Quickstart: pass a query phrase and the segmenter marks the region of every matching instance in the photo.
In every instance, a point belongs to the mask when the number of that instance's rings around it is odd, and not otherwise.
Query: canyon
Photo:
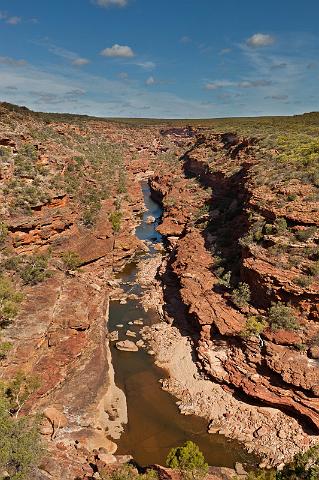
[[[299,174],[287,176],[287,165],[279,160],[279,151],[263,146],[259,138],[228,130],[215,131],[208,125],[183,123],[107,121],[93,118],[39,114],[3,103],[0,107],[1,183],[1,224],[4,232],[0,255],[1,271],[23,295],[17,315],[1,329],[1,342],[10,343],[10,348],[0,361],[0,379],[6,383],[18,375],[38,380],[35,386],[19,407],[19,415],[42,414],[40,430],[48,451],[33,477],[40,479],[89,479],[105,468],[127,462],[133,452],[124,451],[117,455],[119,440],[130,423],[125,392],[118,383],[114,349],[109,322],[111,307],[138,301],[151,319],[138,327],[144,341],[137,348],[135,335],[126,336],[131,350],[142,349],[161,370],[161,386],[175,400],[182,415],[203,417],[209,434],[242,446],[260,466],[280,468],[295,456],[319,442],[319,324],[318,231],[319,217],[317,184],[303,181]],[[158,226],[146,211],[144,185],[148,185],[152,199],[162,208]],[[153,235],[159,235],[152,243],[137,235],[143,213]],[[213,468],[211,478],[231,478],[234,472]],[[122,352],[127,362],[135,355],[139,352]],[[135,279],[129,275],[132,263],[137,271]],[[124,317],[119,322],[135,332]],[[39,269],[42,277],[34,275]]]

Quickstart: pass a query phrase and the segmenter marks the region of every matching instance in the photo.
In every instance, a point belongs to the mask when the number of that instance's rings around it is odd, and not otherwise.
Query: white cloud
[[[21,22],[21,17],[15,16],[11,16],[13,17],[10,17],[6,19],[6,23],[12,25],[16,25]]]
[[[106,8],[107,7],[113,6],[124,7],[128,4],[128,0],[95,0],[94,4],[95,3],[99,6]]]
[[[219,54],[221,55],[225,55],[229,53],[231,53],[232,49],[230,48],[225,48],[221,50],[220,50]]]
[[[275,42],[275,38],[272,36],[268,34],[256,33],[246,40],[246,44],[250,47],[255,48],[263,47],[271,45]]]
[[[267,100],[268,99],[278,100],[281,101],[288,100],[289,96],[287,95],[283,95],[277,94],[279,95],[274,95],[268,96],[270,95],[263,97]]]
[[[240,88],[252,88],[263,87],[271,85],[273,83],[269,80],[257,79],[258,80],[243,81],[238,83],[237,86]]]
[[[12,25],[16,25],[21,22],[22,18],[18,16],[10,16],[5,12],[1,11],[0,14],[0,20],[4,20],[7,24]]]
[[[0,64],[8,65],[12,66],[16,67],[15,66],[19,67],[27,65],[27,61],[23,60],[16,60],[10,57],[0,56]]]
[[[205,87],[207,91],[208,90],[216,90],[221,88],[230,87],[235,85],[234,82],[229,81],[225,80],[221,80],[223,81],[214,81],[206,83]]]
[[[86,58],[82,57],[78,54],[74,52],[50,43],[46,40],[41,40],[43,41],[35,42],[38,45],[43,46],[47,48],[49,52],[55,55],[68,61],[71,65],[79,67],[86,65],[91,62],[90,61],[90,60]]]
[[[131,47],[127,46],[122,46],[118,44],[115,44],[111,47],[105,48],[105,49],[101,51],[101,55],[107,57],[112,57],[131,58],[135,56],[135,55]]]
[[[183,36],[180,38],[180,42],[184,44],[187,44],[192,42],[192,39],[188,36]]]
[[[129,76],[127,72],[120,72],[118,75],[119,78],[123,80],[127,80]]]
[[[255,88],[268,86],[272,84],[271,80],[257,79],[255,80],[249,80],[237,82],[225,80],[221,80],[221,81],[218,80],[206,83],[205,88],[207,90],[216,90],[229,87],[242,88],[246,89],[247,88]]]
[[[151,70],[155,68],[156,66],[157,65],[153,62],[151,61],[147,61],[143,62],[136,62],[134,63],[135,65],[140,67],[146,70]]]
[[[77,58],[72,61],[72,65],[77,66],[82,66],[86,65],[91,62],[88,59],[79,57],[80,58]]]
[[[157,83],[155,78],[153,77],[155,76],[150,76],[145,82],[146,85],[149,86],[155,85]]]

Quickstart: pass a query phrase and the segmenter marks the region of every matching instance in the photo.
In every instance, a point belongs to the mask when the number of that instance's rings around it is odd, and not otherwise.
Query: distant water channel
[[[219,434],[207,434],[207,421],[198,417],[181,415],[177,407],[173,396],[162,390],[159,380],[166,376],[165,372],[154,365],[153,358],[142,349],[135,353],[118,351],[113,345],[112,354],[116,384],[125,392],[128,409],[128,417],[129,421],[118,443],[118,454],[131,454],[138,463],[142,466],[153,464],[164,464],[168,453],[171,448],[182,444],[187,440],[192,440],[198,445],[205,456],[207,462],[212,466],[222,466],[233,467],[236,462],[251,463],[252,459],[237,442],[230,441]],[[137,300],[129,300],[123,305],[116,301],[110,303],[109,331],[119,330],[120,340],[128,339],[125,334],[128,329],[137,333],[136,340],[140,339],[139,328],[128,323],[142,317],[145,326],[159,321],[156,312],[145,312]],[[153,245],[162,241],[161,235],[155,229],[162,213],[161,207],[151,199],[149,185],[145,182],[143,186],[144,199],[147,210],[144,214],[140,225],[135,231],[139,239],[150,241]],[[125,290],[134,293],[139,293],[140,287],[131,285],[135,278],[137,270],[135,262],[125,268],[120,277],[125,286]],[[155,224],[147,224],[146,219],[150,214],[157,219]],[[145,256],[154,255],[155,250],[150,244],[150,250]],[[116,328],[117,324],[123,324],[123,328]]]

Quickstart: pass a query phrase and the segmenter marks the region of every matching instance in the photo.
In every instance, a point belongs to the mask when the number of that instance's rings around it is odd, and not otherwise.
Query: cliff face
[[[95,472],[89,465],[101,460],[91,452],[101,450],[105,454],[113,454],[117,447],[113,440],[118,437],[127,418],[125,395],[115,385],[107,332],[109,297],[117,284],[114,275],[144,247],[133,234],[144,206],[139,180],[149,168],[149,162],[164,149],[157,128],[134,129],[102,121],[72,118],[72,122],[52,119],[21,109],[12,110],[2,104],[0,108],[0,156],[1,238],[0,253],[1,277],[24,296],[14,319],[1,317],[1,334],[0,345],[10,345],[10,349],[0,358],[2,382],[21,376],[35,385],[27,399],[19,407],[20,413],[44,413],[40,431],[48,442],[51,459],[45,459],[43,470],[57,478],[82,478]]]
[[[285,176],[285,170],[291,166],[282,164],[279,170],[280,159],[275,151],[271,157],[265,158],[258,142],[230,134],[212,134],[208,131],[199,131],[193,144],[174,166],[172,174],[155,177],[151,183],[155,198],[161,199],[164,209],[163,221],[158,230],[167,237],[170,256],[166,270],[162,277],[167,302],[166,309],[167,319],[180,329],[192,335],[202,370],[226,390],[230,390],[244,402],[273,407],[290,416],[295,418],[312,429],[312,434],[317,436],[319,424],[319,369],[317,363],[317,344],[318,330],[317,315],[319,294],[318,271],[318,239],[319,205],[316,185],[302,180],[299,175]],[[259,432],[266,445],[269,440],[266,429]],[[303,446],[312,442],[311,436],[303,435]],[[284,444],[285,432],[278,432]],[[175,281],[175,291],[169,286]],[[176,303],[182,315],[177,315]]]

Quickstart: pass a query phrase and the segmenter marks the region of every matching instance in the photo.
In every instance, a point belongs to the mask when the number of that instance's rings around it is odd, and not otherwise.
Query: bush
[[[13,414],[18,415],[21,409],[30,396],[40,387],[40,383],[37,377],[28,376],[22,372],[18,372],[12,380],[6,385],[4,390],[6,397],[10,404],[10,413]]]
[[[168,467],[179,470],[182,475],[184,479],[201,479],[205,478],[208,472],[208,465],[205,461],[204,455],[201,452],[196,444],[191,441],[188,441],[182,446],[171,449],[168,455],[166,463]]]
[[[5,325],[11,321],[17,314],[19,309],[19,305],[22,300],[22,294],[16,291],[13,286],[10,280],[0,275],[0,327]]]
[[[110,222],[111,222],[114,233],[118,233],[119,232],[121,228],[122,212],[118,211],[113,211],[109,216]]]
[[[301,230],[296,231],[295,233],[295,237],[301,242],[305,242],[307,241],[316,233],[317,229],[316,227],[309,227],[309,228]]]
[[[65,265],[68,270],[74,270],[80,267],[80,266],[82,262],[79,256],[76,252],[70,251],[66,252],[63,252],[61,256],[63,261]]]
[[[8,353],[11,349],[12,348],[12,344],[9,342],[2,342],[4,343],[0,343],[0,361],[5,359]]]
[[[246,320],[246,324],[244,329],[241,333],[241,337],[248,338],[254,336],[259,336],[264,330],[267,326],[267,322],[266,321],[263,317],[259,316],[251,316]]]
[[[317,260],[312,264],[308,266],[308,271],[309,275],[314,276],[319,276],[319,261]]]
[[[101,478],[103,480],[157,480],[158,476],[156,472],[150,469],[144,474],[139,474],[135,468],[129,465],[124,465],[111,472],[100,472]]]
[[[287,223],[285,219],[283,218],[279,218],[275,220],[274,225],[276,232],[278,235],[283,234],[287,231]]]
[[[304,288],[308,288],[311,284],[312,283],[312,279],[310,276],[302,275],[294,279],[294,283]]]
[[[48,255],[35,255],[27,259],[26,263],[20,270],[20,275],[25,284],[34,285],[43,281],[51,276],[51,272],[47,270],[48,262]]]
[[[276,480],[317,480],[319,477],[319,445],[311,448],[305,453],[301,453],[296,455],[291,463],[287,464],[282,471],[277,473]]]
[[[237,289],[234,289],[231,295],[231,298],[234,304],[239,308],[247,306],[249,302],[251,297],[251,293],[250,288],[248,284],[243,282],[240,282]]]
[[[231,272],[229,271],[225,272],[223,267],[219,267],[219,268],[215,270],[215,273],[218,279],[217,285],[227,288],[231,288]]]
[[[269,324],[273,330],[283,329],[288,330],[296,330],[298,327],[298,323],[296,318],[291,307],[280,302],[276,303],[278,304],[273,303],[269,310]]]
[[[13,418],[10,412],[11,404],[9,399],[6,394],[4,386],[2,386],[0,394],[0,473],[8,472],[11,480],[21,480],[29,478],[33,470],[40,460],[43,452],[37,422],[28,417]]]
[[[8,228],[5,223],[1,222],[0,223],[0,246],[3,245],[7,237],[8,233]]]
[[[246,480],[276,480],[276,473],[274,472],[269,472],[260,470],[256,472],[249,472],[247,478],[246,476]],[[235,480],[239,480],[238,476],[232,479]]]

